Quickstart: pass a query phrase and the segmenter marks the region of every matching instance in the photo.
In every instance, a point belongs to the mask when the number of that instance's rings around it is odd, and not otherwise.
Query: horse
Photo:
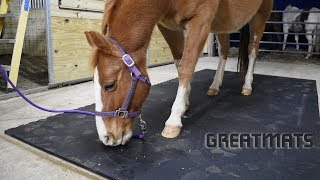
[[[91,31],[85,32],[88,42],[92,48],[92,66],[94,70],[94,83],[96,107],[96,111],[113,111],[119,108],[126,98],[128,91],[131,92],[130,82],[133,77],[127,62],[123,62],[120,58],[129,56],[135,61],[130,63],[140,70],[140,74],[147,78],[146,54],[153,30],[157,25],[163,35],[171,50],[178,72],[179,85],[176,97],[171,109],[171,113],[161,134],[164,138],[174,138],[179,135],[182,127],[181,118],[189,106],[189,97],[191,90],[190,84],[197,61],[210,32],[216,33],[219,44],[219,65],[213,81],[207,92],[209,96],[218,95],[219,89],[222,84],[224,69],[227,59],[229,47],[229,34],[241,29],[242,38],[240,50],[239,63],[240,72],[246,74],[242,91],[242,95],[250,95],[252,91],[253,72],[255,62],[259,47],[259,42],[264,32],[265,24],[269,17],[273,6],[273,0],[243,0],[239,1],[229,0],[141,0],[137,1],[131,0],[111,0],[106,2],[102,23],[102,33]],[[96,118],[96,125],[100,140],[107,146],[114,146],[126,143],[131,138],[134,118],[123,116]],[[138,81],[127,112],[138,111],[149,94],[150,86]],[[125,50],[125,56],[121,49]],[[183,35],[186,30],[186,37]]]
[[[303,30],[302,24],[295,24],[292,22],[300,22],[301,14],[301,12],[302,10],[296,7],[289,5],[285,8],[285,9],[283,13],[283,31],[284,33],[283,46],[282,50],[285,50],[289,31],[296,33],[300,33],[304,31]],[[298,42],[299,44],[299,35],[293,35],[295,36],[296,46],[296,50],[299,50],[300,48]],[[287,22],[289,23],[286,23]]]
[[[318,34],[320,31],[320,9],[314,7],[310,9],[311,13],[309,13],[309,15],[306,21],[305,21],[307,24],[305,26],[306,37],[308,41],[308,53],[306,57],[306,59],[308,59],[310,58],[312,54],[311,53],[317,43],[316,38],[317,40],[317,36],[320,36],[320,34]],[[313,24],[316,23],[318,24]],[[319,47],[319,44],[318,45]]]

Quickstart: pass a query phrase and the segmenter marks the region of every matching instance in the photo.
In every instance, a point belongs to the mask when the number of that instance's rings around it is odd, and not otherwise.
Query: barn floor
[[[47,86],[49,81],[48,78],[48,70],[47,57],[43,56],[44,57],[37,57],[25,55],[22,55],[21,62],[19,70],[18,83],[18,88],[23,91],[34,91],[42,89],[46,89]],[[10,97],[7,91],[7,84],[1,75],[0,82],[0,99],[3,99],[7,94],[9,98]],[[6,65],[10,65],[12,55],[0,55],[1,63],[2,64]]]
[[[54,115],[49,113],[39,111],[27,105],[24,101],[18,98],[11,99],[0,101],[0,154],[0,179],[37,179],[42,178],[49,179],[69,179],[73,178],[82,179],[101,179],[102,177],[96,175],[38,150],[13,139],[3,134],[4,130]],[[35,102],[44,106],[58,109],[73,108],[77,108],[94,103],[93,98],[92,82],[81,84],[48,91],[28,96]],[[314,64],[278,63],[274,62],[258,61],[256,65],[255,74],[261,74],[317,80],[318,96],[320,96],[320,65]],[[173,64],[165,66],[149,69],[149,72],[152,84],[157,84],[177,77],[177,73]],[[197,71],[210,68],[216,69],[218,62],[218,58],[201,58],[197,66]],[[230,59],[226,67],[226,71],[236,71],[236,59]]]

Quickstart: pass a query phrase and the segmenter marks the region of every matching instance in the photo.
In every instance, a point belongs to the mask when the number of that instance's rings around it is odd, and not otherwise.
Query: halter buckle
[[[135,64],[135,63],[131,57],[130,55],[126,54],[122,56],[122,59],[125,64],[129,67],[133,67]]]
[[[120,109],[118,110],[116,110],[116,116],[119,118],[126,118],[128,114],[128,111],[124,111]]]

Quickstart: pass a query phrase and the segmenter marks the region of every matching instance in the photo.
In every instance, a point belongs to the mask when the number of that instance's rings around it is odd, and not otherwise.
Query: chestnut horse
[[[93,49],[92,58],[92,64],[95,70],[94,75],[94,82],[97,111],[113,111],[120,108],[130,90],[131,72],[121,59],[122,55],[117,46],[108,37],[114,38],[134,60],[137,67],[141,72],[143,76],[148,77],[146,63],[146,54],[153,29],[157,25],[167,42],[172,52],[178,70],[179,84],[176,97],[171,110],[171,114],[166,122],[162,135],[167,138],[173,138],[178,136],[182,127],[181,118],[189,104],[190,85],[197,61],[210,31],[216,33],[219,44],[219,64],[212,84],[207,92],[209,96],[217,95],[221,86],[229,48],[229,33],[234,32],[242,28],[241,33],[242,34],[239,61],[240,72],[246,73],[245,80],[242,90],[242,95],[250,95],[252,91],[253,71],[256,57],[259,47],[259,42],[262,37],[266,22],[270,15],[273,5],[273,0],[178,0],[109,0],[106,4],[104,13],[102,34],[94,31],[86,32],[87,40]],[[103,118],[97,117],[96,122],[99,138],[104,144],[113,146],[126,143],[132,135],[133,118],[107,117]],[[138,81],[128,112],[138,111],[147,97],[150,87]],[[186,38],[183,34],[186,29]]]

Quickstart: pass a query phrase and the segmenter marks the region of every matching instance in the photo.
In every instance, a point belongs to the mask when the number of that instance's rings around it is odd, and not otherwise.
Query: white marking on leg
[[[214,77],[214,81],[213,82],[209,88],[210,89],[214,89],[219,90],[220,86],[222,85],[224,74],[225,66],[227,59],[223,59],[223,58],[221,55],[219,58],[219,62],[217,70]]]
[[[253,49],[249,56],[249,62],[248,69],[245,79],[245,83],[243,87],[243,89],[253,90],[252,89],[252,85],[251,85],[253,80],[253,76],[254,68],[256,57],[256,51],[257,50]]]
[[[101,86],[99,82],[99,75],[97,67],[96,67],[94,71],[94,84],[95,102],[95,110],[98,111],[102,111],[103,106],[101,96]],[[107,130],[103,120],[102,117],[95,116],[96,122],[96,126],[99,137],[99,138],[103,143],[107,145],[106,138],[105,136],[107,135]]]
[[[219,89],[222,84],[224,75],[225,67],[225,66],[227,59],[225,59],[224,60],[223,55],[221,51],[221,44],[218,39],[217,41],[218,43],[219,62],[216,73],[215,72],[214,80],[210,87],[208,88],[211,89],[219,90]]]
[[[186,106],[189,106],[190,102],[189,104],[189,98],[191,91],[191,87],[189,82],[189,85],[187,87],[186,92],[187,90],[185,97]],[[180,61],[179,59],[175,59],[174,61],[177,71],[178,69],[178,68]]]
[[[225,66],[227,59],[225,59],[224,60],[223,55],[221,51],[221,43],[218,41],[217,40],[218,44],[219,61],[219,62],[216,73],[215,72],[214,80],[210,87],[208,88],[210,89],[214,89],[219,90],[219,89],[222,84],[224,75],[225,67]]]
[[[177,93],[177,95],[172,107],[170,116],[166,122],[165,124],[168,125],[177,126],[182,127],[181,118],[184,113],[186,110],[186,98],[187,90],[185,87],[179,86]]]

